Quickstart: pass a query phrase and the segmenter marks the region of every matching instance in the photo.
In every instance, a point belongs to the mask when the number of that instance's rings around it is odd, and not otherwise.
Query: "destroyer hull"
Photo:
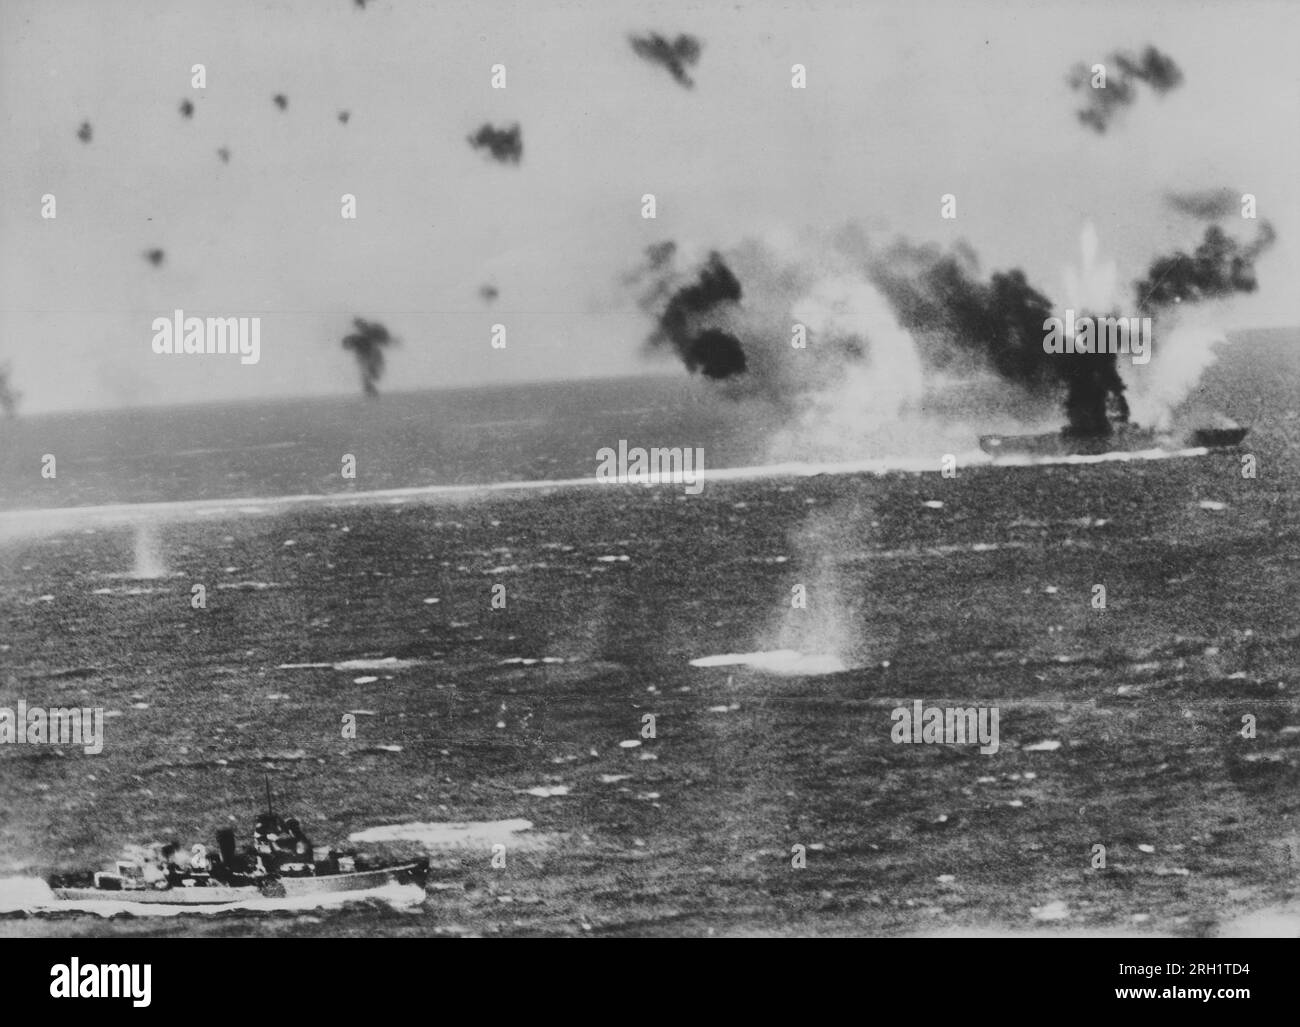
[[[423,886],[427,872],[427,863],[414,862],[407,864],[379,869],[319,876],[281,877],[275,882],[288,897],[328,893],[371,890],[394,884],[416,884]]]
[[[262,897],[263,893],[257,886],[235,887],[207,886],[205,887],[153,889],[134,889],[114,890],[92,887],[52,888],[55,898],[61,901],[75,902],[104,901],[128,904],[149,904],[195,906],[208,906],[232,904]]]
[[[99,901],[189,906],[221,906],[262,898],[302,897],[314,895],[369,891],[395,884],[414,884],[423,886],[428,870],[427,861],[415,861],[394,866],[344,873],[269,878],[256,884],[234,886],[214,885],[187,887],[113,889],[89,887],[55,887],[51,890],[57,900],[72,902]]]

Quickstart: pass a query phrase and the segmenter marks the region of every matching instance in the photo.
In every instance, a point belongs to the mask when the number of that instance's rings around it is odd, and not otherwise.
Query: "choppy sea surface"
[[[104,707],[104,752],[90,756],[74,746],[0,745],[0,932],[11,934],[883,934],[1063,931],[1183,934],[1285,933],[1295,928],[1300,877],[1300,691],[1297,332],[1240,338],[1192,398],[1252,426],[1240,453],[1014,467],[969,464],[953,479],[901,468],[721,475],[696,496],[675,485],[574,488],[555,483],[591,477],[600,446],[703,445],[712,469],[766,463],[770,409],[717,402],[679,380],[596,382],[334,400],[24,418],[0,428],[3,509],[52,511],[43,529],[0,533],[0,705]],[[434,870],[426,892],[363,895],[324,907],[235,909],[212,913],[57,909],[41,892],[46,875],[103,866],[133,842],[210,840],[218,825],[251,828],[265,776],[319,844],[348,843],[376,856],[430,855]],[[1000,749],[893,742],[893,711],[923,703],[998,708]],[[219,508],[200,516],[76,518],[56,509],[348,493],[358,501]],[[359,493],[543,480],[551,487],[466,493],[427,491],[370,500]],[[44,453],[57,454],[57,479],[38,476]],[[340,478],[343,454],[357,457],[357,479]],[[1256,477],[1242,477],[1242,455],[1256,457]]]

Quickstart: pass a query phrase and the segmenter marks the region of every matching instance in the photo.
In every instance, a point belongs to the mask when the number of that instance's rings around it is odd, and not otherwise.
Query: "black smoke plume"
[[[186,99],[180,103],[179,110],[182,116],[188,119],[192,117],[195,109],[193,104],[190,100]]]
[[[488,123],[484,123],[475,134],[466,138],[469,143],[474,149],[486,149],[492,158],[500,163],[511,163],[518,164],[521,160],[523,151],[521,127],[517,123],[507,128],[497,128]]]
[[[650,286],[640,299],[640,307],[658,320],[661,312],[673,290],[671,280],[671,268],[677,249],[674,241],[668,240],[645,247],[643,265],[624,279],[625,284],[636,286],[649,279]]]
[[[684,346],[683,357],[689,371],[698,371],[705,376],[716,380],[728,378],[743,373],[748,366],[741,342],[733,335],[722,330],[709,328],[691,337]]]
[[[1031,286],[1019,269],[993,274],[987,282],[980,279],[975,253],[964,245],[947,254],[936,245],[917,245],[899,239],[871,259],[867,275],[892,304],[901,325],[916,336],[928,361],[938,368],[980,359],[1003,377],[1032,389],[1042,389],[1058,374],[1055,356],[1043,352],[1044,320],[1052,316],[1052,302]]]
[[[231,152],[227,147],[221,147],[216,152],[223,163],[229,163]]]
[[[370,398],[378,397],[377,381],[382,377],[385,367],[385,348],[398,343],[385,326],[377,322],[368,322],[361,318],[354,318],[355,332],[342,339],[343,348],[351,351],[356,359],[361,375],[364,392]]]
[[[161,266],[165,258],[165,251],[161,249],[151,249],[144,254],[145,258],[155,267]]]
[[[934,245],[920,246],[901,240],[882,250],[870,263],[869,276],[889,301],[902,325],[916,337],[928,364],[939,369],[958,371],[982,364],[1034,395],[1058,394],[1063,387],[1070,433],[1081,435],[1106,435],[1110,430],[1106,404],[1113,400],[1120,421],[1128,418],[1124,383],[1118,372],[1117,354],[1105,352],[1065,354],[1047,353],[1044,348],[1045,321],[1053,316],[1053,301],[1030,285],[1021,269],[992,273],[986,282],[980,276],[974,252],[964,245],[947,254]]]
[[[1241,194],[1235,190],[1225,187],[1218,189],[1213,189],[1187,192],[1183,193],[1167,192],[1164,198],[1169,207],[1178,212],[1200,220],[1209,221],[1222,219],[1238,212],[1240,208]]]
[[[338,119],[342,124],[346,125],[350,118],[350,111],[342,110],[337,115]]]
[[[0,365],[0,411],[7,417],[15,417],[22,393],[13,388],[11,381],[11,364]]]
[[[283,94],[277,94],[273,97],[273,101],[280,110],[283,111],[287,110],[288,102],[287,96]]]
[[[78,130],[77,136],[80,141],[86,144],[91,142],[93,134],[91,124],[87,121],[83,121]]]
[[[1083,94],[1088,104],[1076,114],[1080,122],[1092,128],[1099,134],[1105,133],[1118,113],[1136,102],[1138,83],[1144,83],[1159,96],[1179,86],[1184,76],[1173,59],[1149,45],[1139,56],[1128,52],[1114,52],[1102,62],[1106,67],[1106,85],[1099,89],[1091,85],[1092,73],[1088,65],[1079,63],[1072,69],[1067,81],[1072,89]]]
[[[1258,289],[1254,261],[1275,242],[1276,234],[1269,222],[1261,220],[1256,238],[1249,243],[1243,244],[1231,238],[1217,225],[1208,226],[1202,242],[1190,253],[1179,252],[1154,259],[1145,277],[1134,284],[1138,306],[1144,314],[1152,314],[1178,303],[1191,303],[1224,298],[1239,293],[1250,293]]]
[[[686,88],[693,88],[694,83],[686,71],[687,66],[693,66],[698,62],[702,49],[702,44],[697,38],[686,34],[679,34],[673,42],[655,32],[644,36],[630,36],[629,41],[635,53],[646,61],[664,66],[679,84]]]
[[[1068,422],[1067,433],[1076,436],[1092,437],[1110,435],[1112,430],[1109,403],[1113,402],[1115,419],[1126,423],[1129,418],[1129,407],[1124,395],[1125,385],[1118,371],[1118,354],[1100,351],[1092,353],[1059,354],[1054,357],[1060,364],[1059,376],[1064,379],[1066,390],[1065,408]]]
[[[671,346],[691,372],[698,371],[711,379],[724,379],[743,373],[747,367],[747,360],[740,340],[730,333],[702,323],[720,308],[737,303],[742,295],[741,284],[718,252],[712,252],[695,277],[686,284],[671,289],[663,276],[675,253],[675,244],[667,242],[649,247],[646,252],[647,264],[643,274],[654,275],[655,287],[643,297],[643,307],[657,317],[657,325],[649,340],[651,347]]]
[[[493,284],[483,284],[479,290],[479,294],[482,300],[486,303],[492,303],[499,297],[499,291]]]
[[[1054,316],[1054,305],[1018,268],[982,275],[973,251],[963,244],[949,251],[904,240],[874,246],[860,232],[848,231],[819,255],[800,252],[780,256],[760,244],[748,243],[724,256],[714,251],[689,277],[674,271],[677,249],[670,241],[648,248],[641,271],[627,281],[642,288],[642,307],[657,320],[648,342],[652,348],[670,346],[688,369],[718,380],[745,373],[745,391],[798,409],[808,405],[797,398],[837,384],[861,365],[905,368],[890,332],[909,337],[922,366],[970,381],[989,370],[1040,401],[1063,400],[1072,434],[1103,435],[1109,432],[1108,403],[1126,420],[1127,408],[1115,353],[1058,354],[1045,352],[1046,321]],[[813,328],[817,360],[789,356],[791,323],[815,316],[820,310],[823,328]],[[854,293],[853,280],[880,298],[882,322],[860,319],[870,307],[870,297]],[[751,304],[741,309],[742,285],[732,266],[742,267],[751,287]]]
[[[1112,60],[1117,64],[1125,75],[1149,85],[1158,93],[1164,93],[1182,84],[1183,74],[1171,57],[1161,53],[1153,46],[1149,45],[1137,59],[1129,54],[1117,53],[1112,56]]]

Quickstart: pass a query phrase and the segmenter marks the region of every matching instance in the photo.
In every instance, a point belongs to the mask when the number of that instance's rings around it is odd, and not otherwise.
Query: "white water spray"
[[[1078,268],[1066,266],[1063,271],[1064,293],[1067,309],[1073,309],[1078,315],[1088,311],[1095,314],[1106,314],[1117,306],[1118,267],[1114,260],[1101,259],[1098,233],[1092,222],[1086,222],[1081,230],[1080,239],[1081,262]]]
[[[146,523],[137,526],[135,535],[134,552],[134,566],[130,577],[137,579],[155,579],[168,576],[157,532],[156,526]]]
[[[894,454],[914,433],[903,422],[918,411],[924,388],[924,370],[912,335],[899,326],[885,299],[872,285],[859,278],[843,275],[821,280],[791,307],[791,317],[808,328],[811,348],[844,342],[864,349],[862,361],[844,361],[835,380],[804,397],[803,410],[774,437],[770,453],[773,459],[814,456],[819,459],[845,459],[863,454],[868,440]],[[814,362],[819,355],[814,351],[805,355]]]
[[[1139,423],[1162,430],[1171,428],[1175,409],[1187,399],[1206,371],[1218,358],[1217,346],[1228,341],[1223,331],[1207,323],[1178,324],[1179,313],[1163,315],[1152,345],[1153,359],[1129,385],[1128,394],[1132,417]]]

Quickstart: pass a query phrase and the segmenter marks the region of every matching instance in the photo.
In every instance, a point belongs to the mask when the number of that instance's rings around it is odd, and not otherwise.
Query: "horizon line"
[[[691,380],[689,373],[666,373],[596,375],[562,378],[533,378],[504,381],[489,381],[452,385],[436,385],[384,390],[373,398],[358,390],[304,393],[300,394],[274,393],[263,396],[204,399],[182,402],[147,402],[124,405],[112,405],[39,409],[29,413],[20,412],[10,419],[16,421],[41,418],[88,414],[122,413],[266,403],[271,404],[305,401],[354,399],[368,404],[392,397],[409,397],[432,393],[468,392],[482,390],[504,389],[534,385],[544,386],[602,382],[665,381],[680,379]]]
[[[16,420],[98,413],[119,413],[263,403],[279,403],[295,401],[360,399],[366,402],[373,401],[361,391],[341,390],[300,394],[272,393],[264,396],[203,399],[184,402],[143,402],[118,405],[71,406],[38,409],[30,413],[19,412],[9,420]],[[601,382],[629,382],[641,380],[665,382],[671,380],[695,381],[698,377],[678,365],[671,370],[663,371],[648,369],[643,373],[604,374],[557,377],[524,378],[507,381],[482,381],[451,385],[434,385],[386,390],[375,398],[412,396],[421,394],[503,389],[532,385],[556,385]],[[1300,332],[1300,324],[1267,324],[1223,330],[1225,337],[1266,332]]]

